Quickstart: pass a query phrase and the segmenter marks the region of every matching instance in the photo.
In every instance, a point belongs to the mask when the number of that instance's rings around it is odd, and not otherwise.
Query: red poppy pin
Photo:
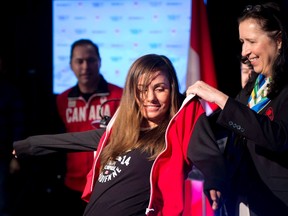
[[[274,113],[272,108],[270,107],[266,110],[265,115],[269,117],[270,120],[273,120],[274,118]]]

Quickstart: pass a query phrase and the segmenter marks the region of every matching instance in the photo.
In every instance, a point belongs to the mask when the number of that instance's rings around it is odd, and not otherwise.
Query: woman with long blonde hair
[[[184,97],[179,91],[176,73],[172,63],[165,55],[148,54],[137,59],[132,65],[129,70],[119,108],[108,124],[105,130],[98,129],[86,132],[33,136],[13,143],[18,157],[26,155],[38,155],[50,153],[57,151],[93,151],[97,148],[93,166],[87,177],[87,183],[82,198],[88,202],[84,215],[88,216],[97,215],[106,216],[149,215],[161,215],[170,216],[182,215],[184,208],[184,182],[194,164],[212,163],[201,171],[206,175],[215,175],[212,188],[218,191],[222,190],[226,181],[218,177],[220,171],[215,172],[212,165],[222,163],[222,157],[209,126],[205,113],[199,100],[195,97],[188,97],[183,101]],[[204,160],[200,152],[204,152],[216,160]],[[205,133],[200,134],[200,128]]]

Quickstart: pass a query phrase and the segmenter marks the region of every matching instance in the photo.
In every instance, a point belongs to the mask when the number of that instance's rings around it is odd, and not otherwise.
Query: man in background
[[[241,86],[243,89],[249,80],[253,72],[253,67],[249,61],[247,60],[243,60],[242,62],[241,60],[241,65],[240,70],[241,68]]]
[[[64,124],[67,132],[74,132],[91,130],[100,126],[99,122],[108,116],[111,117],[117,109],[122,93],[122,88],[107,82],[100,73],[101,61],[98,47],[91,40],[85,39],[81,39],[74,42],[71,47],[70,62],[70,66],[77,79],[77,84],[73,87],[65,91],[57,96],[57,107],[60,117]],[[86,204],[81,198],[82,193],[86,182],[86,176],[92,166],[93,158],[94,153],[88,152],[83,152],[79,153],[71,153],[67,154],[65,180],[64,203],[65,214],[71,216],[82,216],[85,208]]]

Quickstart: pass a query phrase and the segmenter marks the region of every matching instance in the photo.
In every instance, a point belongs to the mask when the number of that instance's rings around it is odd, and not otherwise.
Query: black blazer
[[[247,85],[239,94],[235,99],[229,98],[223,110],[215,113],[210,117],[211,124],[218,139],[227,141],[225,146],[224,155],[228,166],[230,181],[226,183],[229,184],[229,193],[226,197],[226,207],[229,214],[235,216],[239,200],[248,203],[250,211],[259,216],[284,215],[288,215],[288,87],[284,88],[279,95],[269,102],[264,109],[257,113],[246,106],[250,93],[251,86]],[[224,139],[227,135],[228,139]],[[243,197],[247,197],[244,201]]]

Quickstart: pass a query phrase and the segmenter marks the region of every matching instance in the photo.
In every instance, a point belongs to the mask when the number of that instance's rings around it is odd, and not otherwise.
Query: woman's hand
[[[218,210],[221,205],[221,192],[214,190],[210,190],[210,197],[212,201],[212,205],[211,205],[213,210]]]
[[[186,92],[186,95],[190,94],[194,94],[206,101],[213,103],[215,103],[222,109],[223,109],[228,99],[228,96],[217,89],[213,87],[202,81],[196,81],[193,85],[189,86]]]
[[[13,149],[12,154],[16,159],[17,157],[15,149]]]

